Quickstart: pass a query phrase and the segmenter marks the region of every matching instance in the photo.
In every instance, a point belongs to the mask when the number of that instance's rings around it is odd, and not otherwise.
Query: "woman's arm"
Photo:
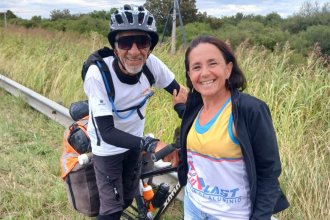
[[[281,172],[281,165],[278,148],[275,131],[272,123],[271,114],[267,105],[261,101],[260,105],[253,110],[248,125],[249,126],[250,140],[252,146],[254,157],[256,170],[257,180],[256,196],[255,201],[254,208],[252,211],[252,219],[270,219],[277,200],[279,195],[280,186],[279,185],[278,178]]]

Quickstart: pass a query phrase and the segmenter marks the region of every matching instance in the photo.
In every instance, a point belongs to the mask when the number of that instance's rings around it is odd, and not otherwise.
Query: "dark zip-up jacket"
[[[239,92],[235,89],[231,91],[232,109],[234,124],[246,166],[250,189],[251,213],[250,219],[257,220],[269,220],[273,214],[288,208],[289,204],[282,191],[279,184],[278,178],[281,172],[281,166],[276,137],[274,128],[272,122],[271,115],[268,106],[262,101],[254,97],[247,94]],[[189,95],[181,126],[180,142],[181,146],[180,155],[180,160],[178,168],[178,176],[180,184],[184,186],[187,182],[188,165],[187,162],[187,150],[186,146],[188,133],[195,119],[203,104],[200,94],[193,90]]]

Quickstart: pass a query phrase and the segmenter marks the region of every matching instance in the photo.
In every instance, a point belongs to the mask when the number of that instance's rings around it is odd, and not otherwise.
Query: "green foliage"
[[[283,28],[288,31],[295,34],[299,33],[301,31],[306,31],[309,26],[320,25],[330,25],[330,4],[326,3],[321,7],[315,1],[315,5],[313,5],[309,2],[305,2],[302,6],[299,13],[287,19],[285,24],[284,24]]]
[[[265,24],[255,21],[247,21],[243,20],[237,24],[237,29],[248,33],[253,35],[257,34],[263,30],[265,26],[263,25]]]
[[[180,3],[180,12],[182,17],[183,23],[184,24],[188,24],[196,21],[197,18],[196,13],[197,15],[196,0],[181,0]]]
[[[273,51],[279,44],[283,46],[289,38],[289,34],[288,32],[284,32],[282,31],[278,28],[269,27],[265,27],[261,32],[260,34],[256,36],[256,39],[255,44],[257,45],[264,46],[268,49],[272,50]]]
[[[186,38],[187,42],[189,42],[197,36],[200,35],[212,34],[212,29],[210,25],[206,23],[194,22],[195,23],[190,23],[186,25],[184,31],[185,29]],[[177,39],[179,44],[182,44],[182,34],[181,29],[177,29]]]
[[[266,16],[264,20],[264,23],[266,26],[279,27],[281,23],[283,20],[280,15],[274,12],[271,13],[267,15]]]
[[[88,14],[92,17],[92,18],[105,20],[110,21],[111,14],[113,13],[115,9],[113,8],[109,11],[102,10],[100,11],[95,11],[95,10],[92,12]]]
[[[205,23],[209,24],[212,29],[217,29],[221,27],[224,23],[223,19],[218,18],[210,16],[209,15],[208,17],[206,12],[200,13],[202,12],[198,12],[197,17],[196,23],[197,22]]]
[[[5,15],[6,13],[6,19],[14,19],[18,17],[10,10],[5,11],[7,12],[0,12],[0,20],[4,20]]]
[[[304,32],[301,34],[303,38],[304,38],[309,42],[313,44],[317,44],[320,46],[322,54],[329,54],[330,56],[330,26],[328,25],[318,25],[316,26],[312,26],[307,28],[306,32]]]
[[[221,28],[214,31],[214,35],[226,41],[230,44],[232,48],[236,48],[240,43],[246,41],[244,40],[250,39],[250,35],[246,32],[239,30],[238,27],[232,24],[227,24],[225,23]]]
[[[237,25],[244,19],[245,21],[245,17],[243,13],[238,13],[234,16],[226,16],[222,18],[224,24],[228,24]]]
[[[283,32],[283,31],[276,27],[265,26],[263,23],[256,21],[243,20],[237,25],[225,24],[219,29],[215,31],[215,35],[219,37],[224,40],[229,41],[232,47],[235,48],[242,42],[247,41],[251,44],[254,45],[264,46],[268,49],[273,50],[277,44],[284,44],[289,37],[288,33]]]
[[[306,31],[303,31],[298,34],[296,38],[292,40],[294,47],[295,48],[296,48],[304,54],[307,54],[309,50],[315,46],[316,44],[319,48],[320,46],[320,51],[324,54],[330,54],[330,26],[326,25],[318,25],[314,26],[308,27]]]
[[[54,20],[65,19],[70,19],[74,17],[70,14],[70,10],[66,9],[62,10],[63,11],[55,9],[50,12],[50,14],[51,20],[56,21]]]
[[[87,33],[91,31],[91,28],[89,27],[93,27],[93,30],[105,36],[109,31],[109,20],[101,19],[102,18],[96,19],[94,19],[89,16],[85,15],[78,20],[72,20],[69,22],[67,24],[68,29],[71,30],[77,31],[80,33]]]
[[[7,10],[6,15],[7,19],[17,18],[17,17],[11,10]]]
[[[37,22],[41,22],[42,20],[41,16],[32,16],[31,21]]]

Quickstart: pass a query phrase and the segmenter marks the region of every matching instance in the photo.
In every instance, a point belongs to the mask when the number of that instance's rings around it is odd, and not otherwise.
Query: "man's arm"
[[[173,95],[173,101],[174,109],[177,113],[180,119],[182,117],[185,110],[185,105],[187,98],[187,92],[186,88],[179,84],[178,84],[176,80],[174,79],[170,85],[165,88],[164,89],[172,95]]]
[[[148,137],[147,140],[145,137],[141,138],[120,130],[114,127],[114,125],[113,116],[109,115],[107,116],[101,116],[95,117],[95,120],[98,127],[99,132],[104,142],[105,142],[112,145],[132,150],[142,151],[142,150],[150,152],[150,151],[154,151],[154,149],[159,141],[160,140]]]
[[[120,130],[114,127],[114,125],[113,116],[109,115],[105,116],[101,116],[95,117],[95,119],[98,129],[103,140],[104,141],[109,144],[133,150],[137,150],[139,149],[142,138],[132,135],[126,132]]]
[[[180,86],[176,80],[174,78],[173,80],[168,86],[164,88],[166,91],[172,95],[174,90],[180,91],[178,90],[180,90]]]

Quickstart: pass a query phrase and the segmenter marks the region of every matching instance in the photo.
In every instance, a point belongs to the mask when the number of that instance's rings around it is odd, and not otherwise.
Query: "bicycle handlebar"
[[[151,154],[151,159],[155,162],[156,162],[161,159],[163,158],[174,151],[175,149],[176,151],[176,147],[172,144],[170,144],[166,146],[162,149],[161,150]]]
[[[154,161],[152,162],[156,162],[168,155],[177,149],[175,144],[172,143],[167,145],[159,151],[155,152],[156,153],[151,153],[151,159]],[[88,152],[90,153],[85,153],[78,156],[78,161],[80,165],[83,165],[89,163],[89,162],[93,156],[92,152]]]

